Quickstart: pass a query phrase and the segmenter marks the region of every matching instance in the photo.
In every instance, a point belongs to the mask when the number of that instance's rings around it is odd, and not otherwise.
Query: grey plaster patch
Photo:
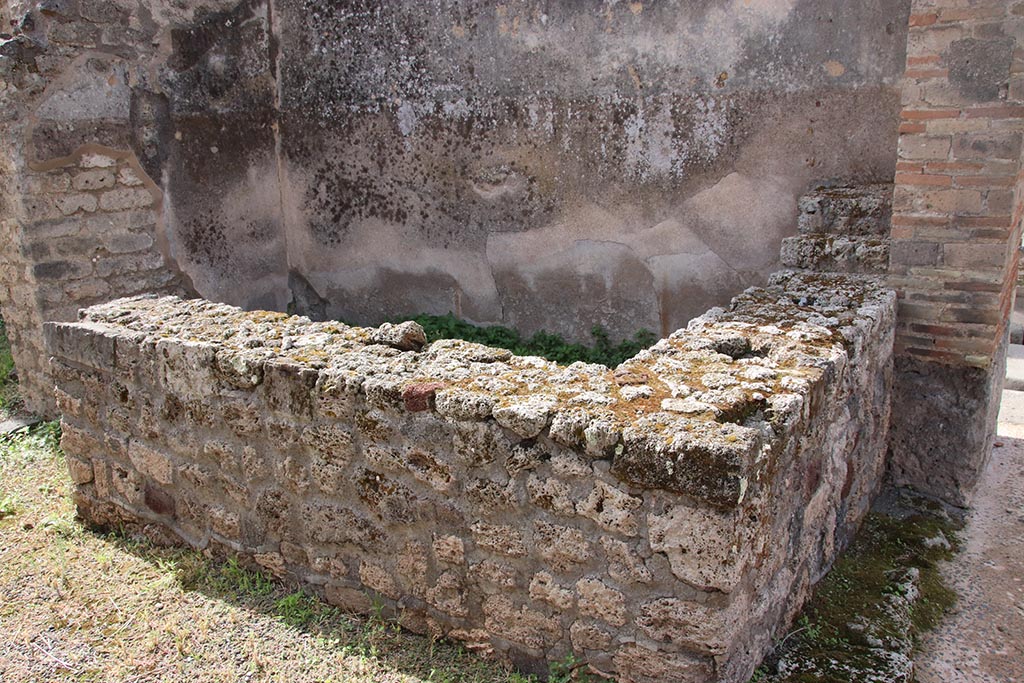
[[[1005,87],[1009,78],[1013,51],[1016,41],[1011,37],[991,39],[980,39],[971,37],[953,41],[944,55],[949,71],[949,81],[955,85],[962,96],[980,102],[999,100],[1001,90]]]

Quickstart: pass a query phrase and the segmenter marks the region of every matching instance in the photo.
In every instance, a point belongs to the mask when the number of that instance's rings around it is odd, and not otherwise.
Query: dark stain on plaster
[[[288,307],[288,314],[303,315],[314,321],[320,321],[327,320],[327,307],[330,302],[321,296],[307,279],[295,269],[290,269],[288,276],[288,286],[292,297]]]
[[[232,9],[218,12],[198,11],[199,18],[191,27],[171,29],[172,54],[167,61],[168,66],[176,71],[184,71],[193,67],[214,48],[221,45],[224,37],[232,35],[242,23],[254,16],[256,8],[264,4],[264,0],[245,0]]]
[[[250,282],[276,272],[279,306],[298,300],[289,270],[310,284],[309,311],[373,321],[400,314],[460,312],[467,317],[536,329],[558,319],[580,329],[598,322],[618,333],[641,326],[669,328],[762,276],[761,266],[743,266],[703,289],[685,281],[652,287],[647,264],[606,284],[563,265],[567,276],[536,288],[527,262],[493,276],[500,301],[486,301],[455,273],[404,273],[398,264],[384,264],[357,283],[341,275],[380,224],[397,236],[396,250],[435,248],[455,251],[487,273],[489,240],[502,233],[524,233],[561,224],[587,240],[592,229],[575,209],[588,204],[622,222],[623,232],[650,226],[683,213],[682,203],[732,173],[818,180],[821,173],[860,177],[886,174],[892,145],[857,145],[845,129],[901,69],[904,35],[892,30],[909,10],[906,0],[889,7],[879,0],[838,8],[830,0],[799,0],[745,37],[734,65],[714,64],[719,47],[697,56],[686,40],[663,40],[686,32],[711,44],[725,1],[658,3],[634,17],[624,5],[603,13],[577,4],[545,3],[500,9],[478,0],[441,5],[414,2],[278,0],[245,0],[229,11],[200,13],[193,24],[172,29],[172,53],[154,83],[133,88],[129,140],[123,122],[91,124],[81,135],[105,135],[109,146],[132,146],[150,177],[166,179],[180,256],[197,281],[240,292]],[[292,192],[302,216],[286,228],[282,206],[275,215],[232,215],[225,199],[246,192],[263,195]],[[734,244],[714,223],[687,225],[715,252],[728,259]],[[283,188],[268,177],[254,184],[248,176],[276,165],[294,186]],[[856,41],[835,40],[852,26],[872,44],[869,60]],[[821,67],[827,59],[843,63],[845,72],[837,78]],[[806,115],[808,98],[825,103],[818,118]],[[642,207],[643,217],[618,215],[622,204]],[[574,297],[581,297],[592,312],[581,317]],[[802,167],[772,167],[801,157]],[[276,295],[263,290],[259,300],[273,304]],[[294,252],[309,239],[312,254]],[[208,297],[226,298],[201,283]]]
[[[1012,37],[990,39],[966,38],[952,42],[943,56],[949,69],[949,80],[957,89],[961,96],[980,102],[992,101],[1004,96],[1010,74],[1013,52],[1016,42]]]

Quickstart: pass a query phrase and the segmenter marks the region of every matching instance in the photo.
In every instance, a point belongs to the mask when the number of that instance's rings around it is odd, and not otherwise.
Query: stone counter
[[[64,444],[82,518],[100,525],[129,524],[200,547],[238,554],[275,574],[312,585],[333,603],[361,611],[382,607],[409,629],[463,640],[469,648],[538,672],[570,652],[620,681],[745,681],[860,520],[882,475],[889,411],[895,296],[864,277],[778,273],[767,287],[745,291],[727,309],[714,309],[615,369],[578,363],[567,366],[453,339],[427,344],[415,323],[362,328],[173,297],[123,299],[84,310],[77,323],[48,323],[46,333],[63,418]]]

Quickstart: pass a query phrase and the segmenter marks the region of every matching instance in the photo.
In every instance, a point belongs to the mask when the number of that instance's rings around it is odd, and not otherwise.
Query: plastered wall
[[[327,3],[284,0],[190,3],[52,0],[34,5],[7,2],[16,26],[4,51],[7,150],[23,174],[27,163],[67,156],[87,142],[133,153],[164,195],[160,224],[173,258],[201,296],[250,308],[286,310],[368,324],[403,314],[452,312],[478,322],[503,323],[527,333],[543,328],[583,342],[598,323],[618,338],[645,327],[662,336],[775,270],[781,238],[794,233],[797,196],[821,181],[886,182],[892,178],[908,2],[848,3],[830,0],[593,3],[381,2]]]

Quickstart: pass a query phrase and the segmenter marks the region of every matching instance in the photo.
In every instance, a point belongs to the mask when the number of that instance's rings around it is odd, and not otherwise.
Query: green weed
[[[526,339],[516,331],[502,326],[477,326],[460,319],[450,313],[444,316],[422,315],[412,318],[422,326],[430,342],[442,339],[460,339],[509,350],[518,355],[540,356],[561,364],[568,364],[578,361],[615,367],[657,341],[656,335],[648,330],[640,330],[630,339],[613,344],[607,331],[600,326],[595,326],[590,330],[594,343],[589,346],[568,342],[560,336],[540,330]]]
[[[14,516],[18,510],[18,504],[13,496],[4,496],[0,501],[0,519],[4,519],[6,517]]]
[[[293,626],[304,626],[317,620],[319,608],[322,603],[304,592],[297,591],[278,600],[275,604],[275,610],[278,616],[286,623]]]
[[[236,557],[231,557],[219,567],[218,575],[214,580],[215,585],[225,592],[246,596],[267,596],[274,592],[275,588],[274,582],[261,572],[249,569],[241,565]]]

